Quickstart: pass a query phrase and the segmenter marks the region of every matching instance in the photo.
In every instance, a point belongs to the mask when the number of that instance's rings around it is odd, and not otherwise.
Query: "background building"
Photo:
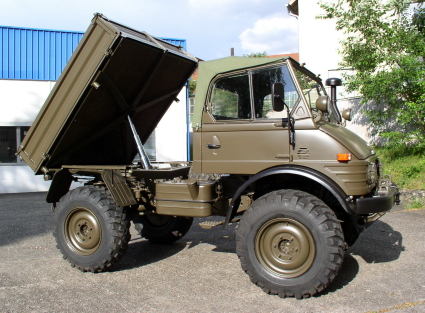
[[[84,33],[80,32],[62,31],[0,26],[0,193],[7,193],[37,191],[47,191],[51,181],[45,182],[42,175],[35,176],[31,169],[15,155],[17,149],[36,117],[71,55],[77,46]],[[187,91],[184,87],[177,98],[181,101],[173,103],[146,144],[146,149],[151,159],[157,161],[166,161],[175,160],[184,161],[188,159],[188,110]],[[186,39],[161,38],[167,41],[186,48]]]
[[[324,85],[327,78],[335,77],[343,79],[342,74],[348,71],[347,69],[340,70],[341,55],[337,52],[340,48],[340,41],[344,38],[344,34],[336,30],[336,24],[334,20],[326,19],[319,19],[316,17],[324,13],[317,1],[299,0],[290,0],[287,4],[288,12],[298,21],[299,39],[299,63],[305,63],[307,68],[317,75],[319,73]],[[369,120],[362,114],[360,106],[360,95],[357,93],[347,93],[342,86],[337,88],[338,100],[337,104],[340,111],[351,107],[353,118],[351,122],[347,122],[347,128],[351,130],[369,142],[373,139],[370,135],[368,131]]]

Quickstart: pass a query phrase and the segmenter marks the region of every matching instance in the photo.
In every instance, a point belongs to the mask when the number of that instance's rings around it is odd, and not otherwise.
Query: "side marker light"
[[[340,162],[346,162],[351,160],[351,154],[349,153],[345,153],[347,154],[337,154],[337,160]]]

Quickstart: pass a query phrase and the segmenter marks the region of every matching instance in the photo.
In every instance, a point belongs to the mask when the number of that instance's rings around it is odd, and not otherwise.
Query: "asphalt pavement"
[[[424,228],[425,210],[406,211],[399,208],[387,214],[365,231],[353,247],[346,252],[342,269],[332,285],[316,296],[305,300],[284,299],[266,294],[252,283],[241,268],[235,250],[234,224],[226,230],[219,226],[206,231],[195,223],[184,238],[172,245],[154,245],[141,238],[132,227],[132,237],[127,254],[113,271],[97,274],[80,272],[62,258],[52,235],[54,215],[45,201],[45,193],[26,193],[22,194],[0,194],[0,312],[394,312],[425,312],[425,233]]]

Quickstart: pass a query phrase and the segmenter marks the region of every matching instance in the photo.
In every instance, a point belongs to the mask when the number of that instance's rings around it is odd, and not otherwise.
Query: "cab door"
[[[298,98],[294,85],[286,65],[281,65],[225,76],[217,78],[213,84],[208,102],[207,111],[204,111],[201,140],[202,144],[201,153],[203,173],[255,174],[263,170],[278,165],[290,163],[289,129],[282,124],[282,118],[286,117],[286,112],[273,112],[271,102],[271,92],[273,83],[280,82],[285,83],[285,100],[291,107],[295,104]]]

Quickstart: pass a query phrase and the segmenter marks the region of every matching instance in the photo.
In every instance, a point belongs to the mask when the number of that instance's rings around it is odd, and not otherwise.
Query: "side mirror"
[[[320,96],[316,101],[316,108],[320,110],[323,113],[327,113],[328,111],[328,107],[329,97],[327,96]]]
[[[272,104],[273,110],[279,112],[283,111],[285,103],[284,102],[284,87],[283,83],[281,83],[277,82],[279,83],[274,83],[272,87]]]
[[[342,117],[347,121],[351,121],[352,117],[352,113],[351,109],[346,109],[342,111]]]

